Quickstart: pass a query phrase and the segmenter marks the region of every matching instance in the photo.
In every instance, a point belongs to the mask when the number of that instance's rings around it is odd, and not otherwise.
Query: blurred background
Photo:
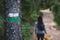
[[[22,2],[20,4],[21,5],[21,12],[22,12],[22,36],[23,36],[24,40],[33,40],[33,33],[34,33],[34,24],[35,24],[35,22],[37,21],[37,18],[39,15],[42,15],[40,12],[42,12],[43,13],[43,19],[46,26],[46,30],[47,30],[47,32],[50,32],[51,35],[53,35],[54,39],[53,40],[60,40],[60,38],[59,38],[60,36],[59,36],[60,32],[59,32],[60,31],[60,0],[20,0]],[[6,27],[4,26],[5,12],[4,12],[6,9],[4,9],[5,7],[4,5],[5,5],[4,0],[0,0],[0,40],[4,40],[4,27]],[[46,20],[49,19],[49,21]],[[51,30],[49,28],[51,28]],[[55,34],[57,32],[57,34]],[[54,33],[54,32],[56,32]],[[48,15],[48,16],[47,16]],[[49,25],[50,24],[50,25]],[[53,32],[53,33],[52,32]]]

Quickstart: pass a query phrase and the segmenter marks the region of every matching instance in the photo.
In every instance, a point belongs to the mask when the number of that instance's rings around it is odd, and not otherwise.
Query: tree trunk
[[[5,26],[6,24],[5,29],[5,40],[22,40],[21,27],[21,15],[20,4],[20,0],[5,0],[6,5],[5,3],[5,8],[6,12],[5,10],[6,14],[5,12],[6,16],[5,14],[6,18],[5,17],[6,21]]]

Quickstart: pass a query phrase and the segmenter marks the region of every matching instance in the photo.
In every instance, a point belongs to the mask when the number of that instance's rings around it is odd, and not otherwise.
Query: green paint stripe
[[[19,22],[21,19],[18,17],[9,17],[8,20],[10,22]]]

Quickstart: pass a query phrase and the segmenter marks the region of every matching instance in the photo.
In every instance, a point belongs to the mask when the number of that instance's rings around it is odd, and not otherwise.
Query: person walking
[[[35,32],[37,36],[37,40],[41,40],[39,39],[44,40],[44,36],[46,32],[44,24],[42,18],[42,16],[39,16],[38,19],[37,23],[35,25]]]

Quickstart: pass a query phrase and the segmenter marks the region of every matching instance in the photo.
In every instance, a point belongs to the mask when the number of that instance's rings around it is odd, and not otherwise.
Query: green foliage
[[[0,0],[0,40],[4,40],[4,0]]]
[[[23,0],[21,1],[22,5],[21,4],[22,8],[22,14],[23,18],[25,21],[30,23],[30,24],[34,22],[35,22],[37,14],[37,13],[34,12],[34,10],[33,1],[31,0]]]
[[[0,16],[1,14],[4,15],[4,0],[0,0]]]
[[[4,40],[4,19],[2,15],[0,15],[0,40]]]
[[[0,0],[0,27],[1,29],[4,25],[4,0]]]
[[[59,3],[55,4],[55,6],[53,7],[54,17],[55,17],[54,21],[57,22],[58,26],[60,26],[60,4]]]
[[[34,23],[36,20],[38,15],[41,15],[39,11],[39,10],[48,8],[52,8],[50,7],[55,4],[55,0],[21,0],[22,13],[23,19],[28,22],[30,23]]]
[[[25,40],[29,40],[31,38],[32,34],[31,30],[32,30],[31,26],[27,23],[22,23],[22,35],[24,39]]]

